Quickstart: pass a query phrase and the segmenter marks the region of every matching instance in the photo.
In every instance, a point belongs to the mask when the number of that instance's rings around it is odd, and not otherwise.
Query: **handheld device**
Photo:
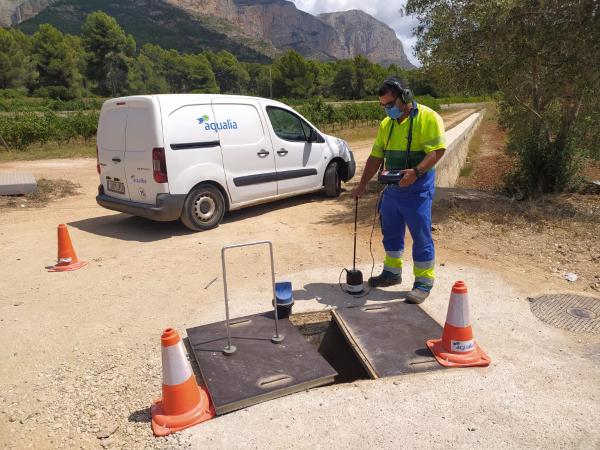
[[[378,183],[386,185],[394,184],[398,184],[403,177],[403,175],[400,170],[383,170],[378,173]]]

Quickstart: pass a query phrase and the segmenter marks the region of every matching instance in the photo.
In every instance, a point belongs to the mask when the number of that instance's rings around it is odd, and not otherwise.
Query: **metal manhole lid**
[[[553,326],[575,332],[600,334],[600,298],[590,296],[570,294],[549,294],[530,299],[530,308],[534,315],[546,323]]]

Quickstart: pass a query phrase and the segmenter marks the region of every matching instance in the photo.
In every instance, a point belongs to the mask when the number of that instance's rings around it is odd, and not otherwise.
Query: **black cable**
[[[370,273],[370,277],[373,277],[374,266],[375,262],[372,247],[372,240],[377,216],[379,211],[379,207],[383,193],[383,189],[379,194],[378,199],[375,206],[373,217],[372,225],[372,229],[370,234],[369,247],[370,253],[372,260],[372,265]],[[344,271],[348,272],[347,268],[343,268],[339,275],[338,282],[341,290],[346,293],[356,298],[361,298],[369,294],[372,290],[371,286],[367,284],[368,288],[366,292],[358,293],[353,293],[345,289],[344,288],[341,282],[341,278]],[[355,223],[354,255],[354,261],[355,261],[356,249],[356,229],[357,217],[358,197],[356,200]],[[354,263],[354,271],[355,269],[355,262]]]

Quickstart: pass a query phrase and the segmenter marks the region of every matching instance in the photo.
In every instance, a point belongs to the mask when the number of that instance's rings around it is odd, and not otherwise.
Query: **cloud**
[[[412,17],[403,15],[399,10],[404,6],[405,1],[374,0],[367,2],[363,0],[293,0],[297,8],[315,15],[326,12],[346,11],[352,9],[359,9],[373,16],[386,24],[395,31],[397,35],[404,45],[406,54],[411,62],[416,65],[421,65],[413,54],[413,47],[416,41],[412,31],[417,24],[416,19]]]

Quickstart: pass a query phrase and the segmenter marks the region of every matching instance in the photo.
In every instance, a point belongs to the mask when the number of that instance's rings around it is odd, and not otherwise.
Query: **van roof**
[[[171,101],[192,102],[211,102],[217,99],[242,99],[265,100],[277,104],[286,106],[282,103],[275,100],[260,97],[239,95],[219,94],[158,94],[154,95],[139,95],[122,97],[110,99],[106,101],[110,103],[117,102],[124,102],[136,100],[149,100],[153,98],[157,98],[161,100]]]

